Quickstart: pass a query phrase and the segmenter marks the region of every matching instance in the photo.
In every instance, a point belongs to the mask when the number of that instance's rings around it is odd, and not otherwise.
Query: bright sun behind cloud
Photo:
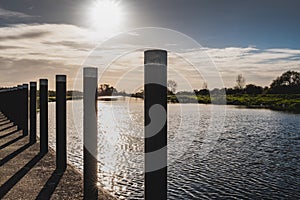
[[[102,34],[107,35],[113,34],[120,29],[121,26],[123,21],[123,11],[120,5],[120,1],[116,0],[95,0],[95,1],[91,6],[89,16],[90,14],[90,19],[92,28],[96,31]]]

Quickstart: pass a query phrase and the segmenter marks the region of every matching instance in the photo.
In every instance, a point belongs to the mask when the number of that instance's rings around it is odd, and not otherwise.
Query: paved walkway
[[[23,137],[22,131],[18,131],[16,126],[0,113],[0,199],[18,200],[19,199],[73,199],[83,199],[83,178],[81,174],[71,166],[69,165],[64,173],[55,172],[55,153],[51,148],[48,154],[44,155],[39,154],[39,143],[31,145],[29,143],[29,136]],[[114,199],[103,190],[104,189],[99,188],[99,199]]]

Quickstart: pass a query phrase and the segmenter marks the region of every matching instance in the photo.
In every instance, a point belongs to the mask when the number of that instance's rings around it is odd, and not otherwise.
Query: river
[[[185,104],[168,104],[168,199],[283,199],[300,199],[300,115],[261,109],[238,108],[233,106]],[[131,99],[127,101],[98,102],[98,139],[99,183],[112,194],[121,199],[143,199],[143,137],[143,101]],[[82,100],[67,102],[67,127],[68,161],[82,171]],[[50,146],[55,148],[55,103],[49,103],[49,136]]]

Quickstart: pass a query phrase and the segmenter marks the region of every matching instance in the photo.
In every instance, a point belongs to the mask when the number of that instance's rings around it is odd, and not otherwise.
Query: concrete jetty
[[[56,171],[56,165],[55,152],[50,147],[48,153],[44,154],[40,154],[40,146],[39,142],[31,144],[29,141],[29,135],[24,136],[22,130],[18,130],[17,126],[3,115],[4,114],[0,113],[0,194],[0,199],[6,199],[10,200],[21,199],[73,199],[83,199],[83,178],[82,174],[69,164],[64,172]],[[98,199],[109,200],[116,199],[100,187],[98,191],[99,192]]]

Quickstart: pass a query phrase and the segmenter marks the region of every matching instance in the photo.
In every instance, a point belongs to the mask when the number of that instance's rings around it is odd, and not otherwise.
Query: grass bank
[[[240,94],[237,95],[226,95],[226,101],[227,105],[240,105],[245,106],[249,108],[266,108],[274,110],[292,112],[296,113],[300,113],[300,94],[262,94],[256,95]],[[168,95],[168,101],[172,103],[192,103],[211,104],[212,100],[217,103],[218,97],[214,96],[210,97],[209,95],[197,95],[199,96],[193,95]]]

